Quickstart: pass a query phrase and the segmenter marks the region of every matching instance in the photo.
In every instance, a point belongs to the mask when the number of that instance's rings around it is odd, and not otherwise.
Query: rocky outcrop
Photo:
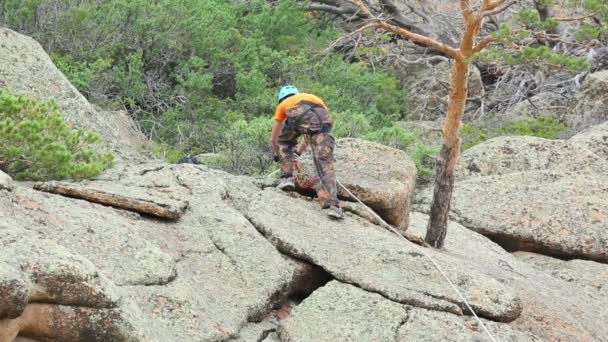
[[[34,234],[50,239],[89,260],[117,286],[118,292],[124,300],[142,311],[133,324],[145,317],[145,335],[155,341],[223,341],[237,335],[242,326],[266,313],[286,292],[296,270],[234,207],[245,204],[249,195],[259,190],[250,182],[192,165],[167,165],[156,164],[133,168],[126,168],[106,175],[106,180],[88,183],[94,188],[107,186],[114,191],[134,196],[145,189],[157,191],[158,197],[177,198],[190,202],[191,206],[178,222],[170,224],[133,213],[84,201],[22,188],[16,189],[12,198],[0,198],[1,216],[15,217]]]
[[[0,87],[8,89],[15,95],[26,96],[42,101],[55,100],[65,120],[75,127],[94,131],[100,134],[104,140],[120,159],[138,160],[147,146],[146,138],[139,131],[134,123],[125,112],[100,112],[89,103],[70,83],[66,78],[55,66],[44,50],[36,41],[5,28],[0,28]]]
[[[579,131],[583,129],[603,122],[608,121],[608,108],[605,107],[608,100],[608,70],[604,70],[599,72],[590,74],[587,76],[580,91],[576,96],[576,103],[573,114],[566,116],[566,121],[569,126],[574,128]]]
[[[606,341],[608,326],[596,323],[608,321],[604,298],[606,296],[596,284],[604,281],[603,268],[586,262],[584,272],[571,282],[568,270],[525,264],[483,236],[452,222],[444,250],[422,249],[373,223],[360,206],[352,203],[344,221],[331,221],[319,209],[317,202],[270,188],[272,181],[236,177],[195,164],[122,163],[94,181],[60,184],[81,194],[104,194],[100,196],[74,196],[72,192],[33,190],[30,184],[19,183],[0,189],[0,341],[466,341],[486,338],[462,301],[428,259],[430,255],[444,271],[499,341]],[[605,229],[594,230],[584,222],[584,209],[600,208],[591,216],[599,228],[604,227],[605,179],[598,176],[604,166],[599,161],[606,156],[606,129],[593,128],[567,141],[572,148],[545,146],[561,152],[554,155],[540,149],[532,156],[505,153],[505,157],[480,157],[476,171],[461,174],[459,182],[470,182],[482,190],[465,199],[482,208],[498,201],[490,193],[499,187],[507,189],[503,197],[513,203],[504,217],[464,216],[463,222],[482,222],[470,227],[504,228],[495,222],[507,222],[516,236],[539,236],[526,226],[560,229],[549,246],[561,242],[600,254]],[[409,219],[409,200],[415,185],[415,166],[402,152],[355,140],[338,141],[338,179],[393,224],[423,237],[428,217],[417,212]],[[42,99],[55,95],[67,118],[76,126],[97,130],[122,157],[137,156],[139,149],[128,146],[132,137],[112,127],[118,122],[99,117],[51,64],[35,42],[6,30],[0,32],[8,41],[0,45],[0,81],[15,91]],[[524,178],[525,189],[539,198],[558,199],[565,192],[569,202],[549,201],[546,212],[560,220],[567,215],[581,232],[566,229],[547,219],[540,225],[511,218],[526,212],[514,203],[531,200],[500,177]],[[138,203],[173,206],[181,209],[172,222],[147,215],[150,213],[118,204],[134,200]],[[513,165],[527,160],[530,171],[503,164],[508,154]],[[532,213],[546,214],[532,199]],[[564,160],[554,164],[532,160]],[[513,142],[515,149],[524,148],[525,143]],[[474,213],[472,206],[460,212]],[[559,166],[578,157],[567,167]],[[45,75],[39,80],[30,73]]]
[[[120,297],[116,288],[105,276],[99,274],[91,262],[70,252],[52,241],[37,238],[33,236],[23,227],[1,222],[0,227],[0,296],[3,300],[0,304],[0,341],[11,341],[18,335],[44,340],[73,341],[85,340],[98,341],[114,340],[119,341],[136,341],[144,336],[125,318],[133,312],[124,312],[129,309],[121,307]]]
[[[0,170],[0,190],[4,190],[11,191],[14,189],[14,182],[12,178],[8,175]]]
[[[565,142],[526,137],[509,137],[493,139],[464,153],[460,164],[452,208],[454,218],[467,227],[490,237],[510,250],[534,251],[562,257],[591,259],[604,262],[608,261],[608,152],[608,122],[580,133]],[[420,208],[425,208],[431,201],[432,192],[429,188],[419,196]]]
[[[364,291],[354,286],[332,282],[316,292],[301,305],[295,309],[293,315],[283,323],[279,329],[279,336],[283,342],[330,341],[385,341],[389,342],[410,341],[456,341],[489,340],[475,323],[467,319],[449,314],[417,308],[392,302],[377,294]],[[501,341],[542,341],[533,335],[514,330],[508,326],[486,321],[492,333]]]
[[[574,139],[568,140],[552,140],[534,137],[519,136],[493,138],[481,145],[476,146],[463,153],[457,171],[457,175],[460,179],[487,176],[500,176],[518,172],[551,171],[562,173],[582,173],[603,175],[608,171],[608,160],[604,155],[596,153],[591,145],[582,141],[582,136],[578,136]],[[604,125],[607,130],[608,125]]]
[[[253,201],[247,215],[262,234],[274,244],[283,253],[320,266],[341,282],[357,285],[367,290],[379,293],[393,301],[427,308],[455,313],[466,311],[464,303],[441,278],[439,272],[433,272],[433,265],[419,252],[414,244],[400,240],[391,233],[377,226],[371,225],[356,217],[348,217],[342,222],[329,222],[313,203],[307,204],[286,196],[276,195],[271,190],[266,190]],[[465,295],[472,303],[473,308],[482,316],[499,321],[510,321],[516,318],[521,311],[520,300],[507,289],[492,279],[482,276],[465,265],[461,265],[439,253],[428,250],[462,285]],[[285,208],[279,212],[274,209],[278,207]]]
[[[586,260],[571,260],[567,261],[553,258],[548,256],[525,252],[515,252],[516,257],[540,270],[548,273],[555,277],[574,284],[584,291],[581,291],[592,300],[600,305],[608,306],[608,265]]]
[[[407,230],[412,199],[416,183],[416,167],[413,161],[402,151],[374,143],[358,139],[341,139],[336,142],[335,156],[337,180],[340,182],[362,201],[371,208],[390,224],[396,226],[402,231]],[[309,177],[316,174],[310,154],[309,152],[302,160],[302,169]],[[350,201],[356,201],[342,187],[338,185],[338,197]]]
[[[15,299],[1,309],[20,321],[6,319],[1,323],[24,336],[35,337],[28,325],[14,322],[30,322],[33,317],[44,317],[51,327],[70,322],[63,330],[62,341],[79,341],[84,327],[114,334],[91,337],[87,341],[177,341],[245,341],[249,337],[271,341],[306,340],[331,330],[338,341],[353,325],[363,327],[383,317],[384,309],[401,314],[360,336],[384,336],[386,332],[378,327],[392,326],[390,337],[395,335],[399,326],[399,341],[426,333],[430,340],[437,340],[454,330],[465,340],[482,335],[480,329],[471,323],[462,301],[415,245],[349,212],[344,222],[331,221],[320,211],[317,202],[269,189],[263,190],[250,178],[232,176],[197,165],[172,165],[150,164],[113,170],[102,180],[86,183],[89,188],[104,188],[134,196],[144,189],[153,190],[162,199],[178,198],[189,202],[190,206],[178,221],[169,222],[82,200],[32,190],[18,184],[13,192],[0,192],[0,222],[5,222],[13,233],[0,235],[1,243],[13,243],[23,236],[21,243],[30,246],[49,246],[52,251],[40,252],[49,260],[63,260],[57,254],[72,255],[81,267],[79,284],[93,284],[99,295],[87,296],[92,302],[75,313],[64,308],[68,299],[51,303],[34,299],[26,289],[39,288],[32,273],[20,272],[20,263],[1,268],[0,288]],[[540,275],[479,234],[454,224],[450,226],[445,251],[425,250],[439,263],[481,316],[490,320],[510,323],[488,323],[503,340],[534,340],[534,336],[547,340],[560,336],[578,340],[598,340],[608,335],[593,319],[608,319],[604,311],[581,293],[571,295],[567,301],[554,301],[574,290],[571,284],[548,275]],[[286,310],[279,321],[265,320],[293,292],[312,294],[290,312]],[[410,233],[423,235],[427,223],[424,215],[414,214]],[[334,304],[350,313],[336,321],[325,318],[332,313],[327,308]],[[0,255],[22,254],[25,261],[32,263],[38,260],[34,255],[2,247]],[[433,317],[434,326],[426,327],[422,321]],[[332,278],[331,285],[315,290]],[[328,296],[336,299],[321,304]],[[107,323],[116,328],[103,330]],[[332,323],[343,327],[334,330]],[[64,298],[48,294],[47,298]],[[291,261],[289,257],[308,262]]]
[[[449,224],[444,252],[451,257],[466,263],[481,273],[497,280],[502,284],[509,287],[517,297],[521,298],[523,310],[520,316],[509,324],[512,328],[533,334],[545,341],[608,341],[608,328],[594,323],[594,321],[608,319],[608,314],[602,301],[597,301],[597,296],[582,290],[577,284],[541,271],[507,252],[497,244],[455,222]],[[412,221],[409,232],[423,237],[426,231],[428,216],[418,213],[412,213]],[[502,324],[500,330],[504,331]]]

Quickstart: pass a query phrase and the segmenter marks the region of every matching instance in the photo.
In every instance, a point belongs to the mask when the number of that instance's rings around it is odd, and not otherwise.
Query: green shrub
[[[113,156],[109,153],[99,153],[94,150],[91,145],[99,141],[99,136],[95,133],[72,129],[63,121],[54,102],[40,103],[28,98],[13,96],[0,90],[0,168],[17,179],[22,180],[80,179],[97,176],[113,163]]]
[[[73,85],[80,91],[85,94],[88,94],[92,81],[98,76],[108,69],[112,65],[110,60],[99,59],[92,63],[75,61],[74,58],[68,55],[64,56],[57,54],[52,54],[52,58],[54,62],[70,82]]]
[[[186,154],[182,151],[167,145],[157,143],[153,143],[152,154],[157,158],[173,164],[177,162],[181,158]]]
[[[417,175],[419,180],[423,183],[430,181],[434,173],[436,163],[436,159],[440,152],[441,147],[437,145],[430,145],[418,143],[414,151],[411,155],[411,157],[415,163],[417,168]]]
[[[416,135],[401,128],[396,126],[392,126],[390,127],[384,127],[377,130],[371,132],[363,136],[363,138],[372,141],[388,146],[406,151],[416,140]]]
[[[207,160],[206,164],[211,167],[220,169],[235,174],[260,175],[266,174],[274,168],[272,156],[272,152],[269,141],[272,120],[264,118],[257,118],[248,123],[242,119],[235,121],[224,133],[222,137],[222,141],[217,151],[219,156]]]
[[[291,83],[324,99],[329,106],[332,114],[341,112],[364,113],[373,128],[389,126],[405,111],[406,95],[401,89],[398,78],[380,67],[372,68],[366,64],[344,61],[341,54],[328,54],[323,53],[340,35],[333,22],[324,16],[308,17],[303,9],[304,3],[295,0],[267,1],[189,0],[169,1],[119,0],[6,0],[0,7],[0,20],[12,28],[35,38],[52,54],[57,65],[89,100],[100,104],[127,108],[149,137],[157,142],[191,154],[195,151],[214,152],[226,143],[225,134],[234,122],[225,118],[236,111],[248,122],[258,117],[270,118],[276,104],[276,93],[282,84]]]
[[[468,149],[485,141],[498,136],[531,136],[549,139],[557,139],[567,128],[555,118],[539,118],[537,119],[521,120],[510,123],[498,128],[489,128],[472,125],[464,125],[462,129],[463,150]]]
[[[335,112],[331,114],[333,123],[332,134],[336,138],[359,137],[367,133],[371,128],[368,116],[362,113],[356,113],[349,111],[345,111],[343,112]]]

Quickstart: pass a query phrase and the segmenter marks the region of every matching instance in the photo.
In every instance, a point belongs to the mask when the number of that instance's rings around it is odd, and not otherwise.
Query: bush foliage
[[[9,26],[37,39],[52,56],[56,64],[76,87],[92,101],[106,105],[124,107],[130,111],[148,136],[157,142],[156,154],[175,160],[179,154],[217,153],[219,157],[209,160],[212,165],[234,173],[255,174],[265,173],[273,167],[268,142],[278,87],[288,83],[295,84],[303,91],[316,94],[326,101],[336,124],[335,135],[339,137],[363,137],[400,148],[406,149],[412,144],[413,135],[391,126],[407,111],[407,98],[397,77],[379,67],[374,69],[362,62],[350,63],[325,49],[340,36],[329,19],[305,15],[302,3],[295,0],[238,2],[225,0],[165,0],[157,1],[133,0],[39,0],[33,1],[7,0],[2,2],[0,20]]]
[[[230,143],[235,115],[248,122],[262,116],[270,119],[276,103],[276,90],[286,83],[292,83],[305,91],[314,93],[325,99],[333,111],[353,111],[362,113],[378,122],[375,126],[387,125],[405,112],[405,96],[396,77],[377,67],[375,71],[363,63],[349,63],[325,50],[339,35],[329,20],[305,15],[302,3],[295,0],[272,2],[257,0],[243,2],[223,0],[165,0],[157,1],[135,0],[39,0],[33,1],[7,0],[0,3],[0,20],[9,26],[37,39],[53,57],[58,66],[78,89],[94,102],[126,107],[135,117],[148,135],[161,144],[189,153],[196,151],[216,152]]]
[[[500,136],[532,136],[550,139],[558,139],[561,133],[568,129],[556,119],[550,118],[544,118],[521,120],[510,123],[498,128],[491,128],[467,124],[462,127],[463,150],[470,148],[492,138]]]
[[[93,149],[92,145],[99,141],[99,136],[95,133],[72,129],[64,121],[60,115],[54,102],[44,103],[39,103],[29,98],[13,96],[4,91],[0,90],[0,169],[20,180],[82,179],[97,176],[106,168],[112,165],[113,157],[110,153],[99,153]]]

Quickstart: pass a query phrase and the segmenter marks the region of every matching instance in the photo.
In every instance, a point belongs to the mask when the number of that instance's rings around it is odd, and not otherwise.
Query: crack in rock
[[[400,320],[395,330],[395,342],[400,342],[400,338],[399,337],[401,328],[409,321],[410,317],[410,313],[412,309],[411,307],[405,305],[404,309],[405,313],[404,317]]]
[[[294,248],[283,241],[277,240],[267,236],[264,233],[264,229],[259,228],[246,214],[245,216],[260,233],[263,236],[273,244],[279,252],[292,258],[303,260],[308,263],[316,266],[322,269],[333,277],[341,282],[354,286],[364,291],[377,294],[393,302],[401,304],[405,304],[432,310],[443,311],[459,315],[464,315],[461,306],[457,303],[447,300],[445,297],[429,294],[423,291],[413,291],[425,295],[437,300],[437,302],[425,303],[424,301],[413,298],[409,298],[402,301],[398,301],[390,297],[386,294],[382,292],[368,289],[354,281],[336,275],[329,271],[319,264],[315,263],[313,259],[304,254],[298,254],[293,252]],[[452,305],[445,304],[444,301],[448,301]]]

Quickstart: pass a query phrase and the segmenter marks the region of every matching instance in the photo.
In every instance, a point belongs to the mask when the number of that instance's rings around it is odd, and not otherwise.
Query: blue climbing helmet
[[[285,98],[291,95],[294,95],[299,93],[298,89],[294,86],[290,85],[288,85],[281,88],[278,95],[278,101],[279,103]]]

